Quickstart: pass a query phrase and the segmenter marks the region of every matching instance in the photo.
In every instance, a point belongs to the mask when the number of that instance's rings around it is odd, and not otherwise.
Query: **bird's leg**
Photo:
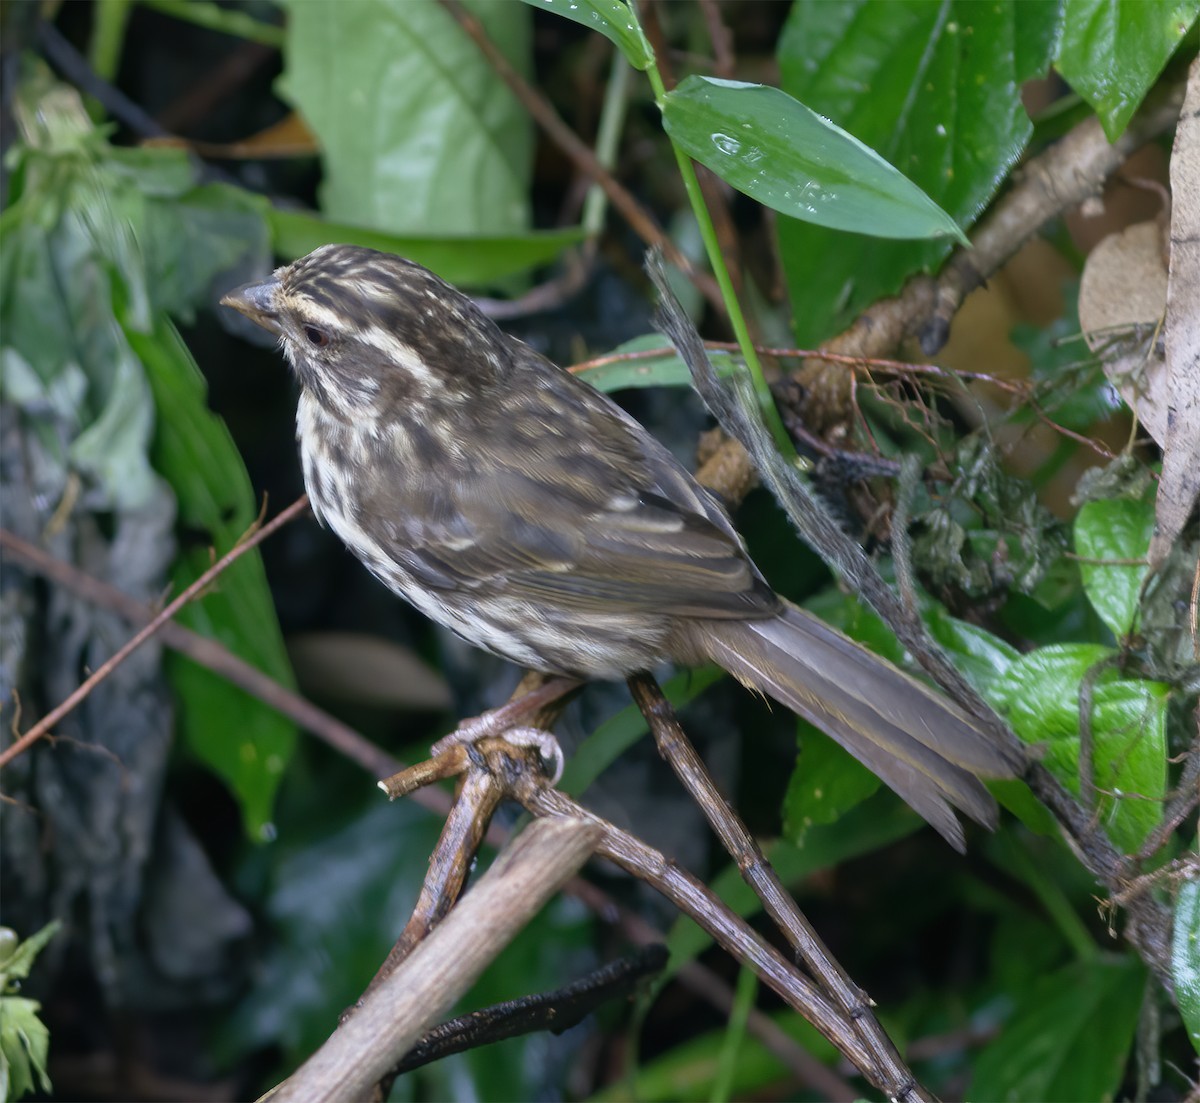
[[[501,736],[518,745],[535,746],[541,751],[544,747],[539,738],[547,733],[528,727],[520,727],[515,731],[510,731],[522,721],[526,721],[545,707],[559,701],[581,685],[578,679],[554,676],[537,687],[513,697],[505,704],[463,722],[453,731],[436,742],[431,749],[431,755],[436,758],[459,744],[474,744],[489,736]],[[537,733],[538,738],[530,738],[530,733]]]

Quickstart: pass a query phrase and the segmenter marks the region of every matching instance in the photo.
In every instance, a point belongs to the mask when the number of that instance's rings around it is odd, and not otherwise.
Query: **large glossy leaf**
[[[324,244],[336,242],[361,246],[401,255],[428,267],[449,282],[462,286],[490,285],[503,278],[551,261],[567,248],[581,241],[585,235],[581,228],[496,235],[471,236],[391,233],[324,218],[312,212],[271,208],[267,216],[275,251],[286,259],[295,259]]]
[[[1065,17],[1062,40],[1055,66],[1075,91],[1095,109],[1110,141],[1117,140],[1190,26],[1196,21],[1198,10],[1195,0],[1065,0]]]
[[[1128,852],[1136,850],[1159,821],[1166,790],[1166,718],[1169,690],[1163,683],[1119,678],[1114,670],[1102,673],[1093,688],[1091,719],[1094,781],[1100,818],[1115,845]],[[1100,645],[1074,644],[1045,646],[1018,658],[995,684],[995,694],[1014,731],[1025,741],[1045,747],[1044,764],[1074,793],[1080,793],[1079,766],[1080,741],[1079,702],[1081,681],[1096,664],[1115,654]]]
[[[579,23],[608,37],[620,50],[630,65],[639,70],[646,70],[653,60],[653,51],[640,25],[634,17],[627,3],[622,0],[524,0],[532,6],[552,11],[556,14]]]
[[[176,593],[191,583],[212,564],[210,547],[220,556],[232,548],[257,515],[257,503],[244,466],[225,425],[207,408],[204,379],[173,326],[164,319],[151,335],[129,332],[130,341],[145,367],[157,407],[157,426],[151,455],[156,468],[168,479],[177,496],[179,521],[186,529],[203,534],[202,544],[181,550],[172,574]],[[295,744],[295,724],[217,675],[176,654],[168,659],[174,687],[181,700],[179,726],[195,754],[227,782],[239,800],[248,832],[260,838],[270,818],[275,792]],[[261,559],[256,549],[242,556],[204,597],[182,609],[178,619],[202,635],[218,640],[251,664],[289,688],[293,681]]]
[[[333,219],[396,233],[505,235],[524,232],[529,225],[528,194],[533,136],[529,117],[474,44],[436,0],[359,0],[344,4],[302,2],[290,3],[282,93],[297,107],[322,147],[325,176],[321,191],[322,209]],[[521,71],[528,68],[530,12],[526,5],[474,2],[467,4],[490,38]]]
[[[1140,602],[1141,589],[1148,570],[1145,559],[1154,525],[1154,504],[1152,499],[1138,500],[1123,498],[1088,502],[1081,507],[1075,520],[1074,539],[1084,588],[1094,609],[1117,638],[1122,638],[1133,629]]]
[[[930,198],[874,151],[779,88],[691,75],[663,98],[664,126],[676,144],[733,186],[779,212],[825,227],[888,238],[962,237],[957,225]]]
[[[1177,1002],[1193,1046],[1200,1054],[1200,882],[1194,879],[1181,883],[1175,905],[1171,959],[1171,974],[1175,987]]]
[[[1020,100],[1020,83],[1045,71],[1052,55],[1060,19],[1058,0],[1006,0],[986,4],[965,0],[893,0],[885,5],[863,0],[799,0],[792,8],[778,47],[782,88],[877,151],[965,228],[973,222],[1021,153],[1032,129]],[[895,292],[910,273],[939,264],[951,247],[950,241],[903,244],[842,235],[788,219],[779,220],[783,265],[789,285],[798,343],[809,347],[832,335],[875,299]]]
[[[978,1057],[968,1098],[1001,1101],[1041,1100],[1045,1102],[1114,1099],[1131,1049],[1144,987],[1144,972],[1134,959],[1108,960],[1099,958],[1075,963],[1039,979],[1028,991],[1018,994],[1016,1009],[1000,1034]]]

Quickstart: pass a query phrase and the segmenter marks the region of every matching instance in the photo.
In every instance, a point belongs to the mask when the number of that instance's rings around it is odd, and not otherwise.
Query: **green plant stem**
[[[1097,946],[1060,886],[1040,869],[1023,843],[1007,831],[996,837],[997,852],[1006,859],[1011,871],[1024,880],[1037,897],[1078,959],[1085,962],[1094,961],[1099,953]]]
[[[739,974],[734,1000],[725,1033],[709,1098],[712,1103],[722,1103],[731,1098],[735,1075],[744,1041],[749,1014],[754,1005],[758,987],[758,977],[751,968],[743,966]]]
[[[235,37],[281,49],[284,42],[284,29],[251,17],[244,12],[220,7],[216,4],[194,0],[142,0],[145,6],[166,15]]]
[[[627,113],[629,85],[633,70],[618,49],[613,54],[612,65],[603,103],[596,141],[595,151],[597,159],[605,168],[611,170],[615,164],[617,149]],[[582,213],[582,225],[588,240],[597,237],[602,229],[607,203],[605,192],[598,184],[593,184],[589,189]]]
[[[96,75],[109,84],[114,83],[118,72],[132,0],[102,0],[94,6],[95,14],[92,31],[88,44],[88,62]],[[100,123],[106,116],[105,108],[94,97],[86,96],[85,101],[86,111],[94,123]]]
[[[119,67],[132,0],[103,0],[95,6],[95,17],[92,34],[88,46],[88,60],[96,74],[106,82],[113,83]]]
[[[795,448],[779,414],[748,329],[728,271],[712,221],[690,158],[669,138],[704,243],[711,267],[727,309],[733,330],[751,379],[764,422],[774,438],[781,453],[790,460],[795,460]],[[652,63],[646,71],[658,105],[662,109],[666,90],[656,64]]]

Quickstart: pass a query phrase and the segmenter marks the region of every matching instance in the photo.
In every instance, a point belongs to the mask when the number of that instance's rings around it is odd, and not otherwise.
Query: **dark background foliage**
[[[916,454],[928,475],[905,500],[922,614],[936,640],[1069,790],[1080,794],[1080,686],[1091,687],[1096,790],[1093,827],[1123,855],[1156,844],[1125,872],[1176,919],[1172,998],[1123,936],[1121,911],[1021,781],[996,786],[1004,823],[959,857],[827,738],[710,674],[661,672],[702,754],[839,960],[866,989],[923,1081],[945,1097],[1029,1099],[1184,1098],[1193,1088],[1200,1004],[1194,810],[1155,835],[1195,752],[1195,652],[1185,624],[1197,546],[1194,523],[1144,590],[1159,455],[1082,341],[1076,303],[1085,257],[1104,234],[1163,216],[1161,194],[1173,132],[1166,128],[1106,187],[1102,217],[1062,210],[957,313],[934,377],[860,368],[851,398],[848,371],[782,359],[794,388],[777,390],[828,506],[889,574],[899,457]],[[3,9],[4,214],[0,218],[0,474],[5,528],[149,605],[182,588],[245,533],[265,501],[271,514],[302,493],[293,437],[295,389],[275,348],[214,304],[222,292],[326,241],[354,240],[411,256],[491,303],[516,301],[500,324],[562,364],[581,362],[653,332],[640,232],[588,190],[588,180],[436,0],[106,3],[10,4]],[[0,920],[23,938],[62,920],[38,958],[0,966],[42,1004],[53,1089],[19,1058],[38,1044],[1,1038],[14,1094],[27,1085],[54,1099],[252,1099],[316,1049],[372,975],[411,911],[440,822],[411,803],[385,804],[367,773],[219,676],[152,642],[3,775]],[[759,344],[814,347],[953,250],[943,214],[863,168],[836,184],[839,144],[780,97],[752,107],[713,75],[777,87],[881,153],[965,230],[1021,183],[1020,166],[1094,114],[1115,141],[1143,102],[1182,80],[1196,47],[1195,4],[1074,0],[640,4],[666,91],[632,68],[645,41],[539,4],[470,3],[487,36],[702,272],[704,241],[669,139],[704,163],[719,236]],[[381,590],[328,533],[301,519],[241,560],[178,619],[313,699],[406,762],[424,757],[430,740],[509,694],[519,673],[443,634]],[[562,1035],[534,1035],[442,1061],[400,1079],[393,1099],[819,1098],[744,1025],[752,1005],[864,1092],[822,1039],[642,885],[603,867],[588,874],[665,933],[672,965],[652,995],[611,1007]],[[758,907],[649,743],[622,687],[592,686],[561,723],[571,792],[719,887],[731,906],[759,924]],[[0,592],[3,729],[27,730],[133,632],[118,612],[46,581],[6,554]],[[557,986],[630,949],[620,925],[564,896],[527,928],[463,1002],[468,1009]],[[774,586],[897,662],[906,659],[894,637],[796,536],[761,488],[742,501],[737,521]],[[707,417],[680,363],[651,338],[656,357],[593,366],[588,373],[691,464]],[[695,959],[737,987],[740,1016],[717,1013],[674,975]],[[679,276],[676,291],[707,338],[734,335],[718,293]],[[771,144],[716,141],[733,118],[758,126],[781,121]],[[30,1033],[37,1011],[9,992],[0,1008]]]

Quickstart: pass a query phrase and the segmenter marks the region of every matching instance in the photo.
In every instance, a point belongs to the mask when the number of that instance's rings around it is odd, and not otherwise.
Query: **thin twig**
[[[235,561],[307,508],[307,498],[301,498],[289,506],[269,522],[254,529],[232,549],[215,563],[101,666],[60,704],[0,754],[0,768],[4,767],[43,736],[73,710],[118,666],[173,618],[182,607],[200,595]]]
[[[675,265],[688,276],[716,310],[724,315],[725,305],[714,280],[694,267],[628,190],[605,169],[589,146],[574,133],[544,96],[518,73],[487,35],[479,21],[456,0],[438,0],[482,52],[499,77],[510,89],[537,123],[577,167],[603,188],[610,201],[645,243],[659,246]]]
[[[800,1013],[882,1091],[888,1088],[870,1076],[876,1062],[857,1036],[852,1024],[824,994],[745,922],[736,916],[708,887],[651,847],[583,808],[559,791],[533,784],[531,779],[520,774],[506,779],[506,790],[536,816],[571,815],[586,819],[602,828],[596,851],[636,877],[648,882],[740,962],[750,968],[791,1007]],[[488,760],[494,770],[512,769],[492,755]]]
[[[881,1084],[891,1100],[929,1099],[870,1010],[873,1002],[851,979],[821,941],[736,813],[720,794],[700,758],[686,736],[672,708],[651,675],[637,675],[628,679],[630,690],[650,727],[661,755],[668,762],[705,815],[724,846],[736,862],[742,876],[805,965],[853,1025],[875,1065],[873,1080]]]
[[[467,771],[431,857],[428,870],[410,920],[366,989],[367,994],[377,988],[409,955],[414,947],[427,936],[448,913],[463,891],[471,866],[502,796],[500,788],[490,773],[480,770]]]
[[[434,1028],[406,1055],[391,1074],[399,1075],[451,1055],[499,1041],[545,1030],[558,1034],[576,1025],[602,1005],[633,994],[645,979],[661,971],[668,959],[667,949],[661,943],[641,948],[632,956],[608,963],[575,982],[552,991],[511,1000],[452,1019]]]
[[[1162,821],[1149,835],[1136,856],[1139,861],[1148,861],[1200,803],[1200,705],[1192,712],[1197,730],[1189,749],[1185,753],[1176,794],[1164,811]]]
[[[402,763],[341,721],[240,658],[218,642],[173,621],[160,625],[158,635],[163,644],[215,673],[290,719],[377,778],[387,777],[403,768]],[[0,548],[23,566],[91,603],[113,611],[133,625],[148,626],[160,613],[113,586],[84,572],[9,531],[0,528]],[[428,808],[443,815],[450,809],[446,795],[430,790],[416,799]]]

